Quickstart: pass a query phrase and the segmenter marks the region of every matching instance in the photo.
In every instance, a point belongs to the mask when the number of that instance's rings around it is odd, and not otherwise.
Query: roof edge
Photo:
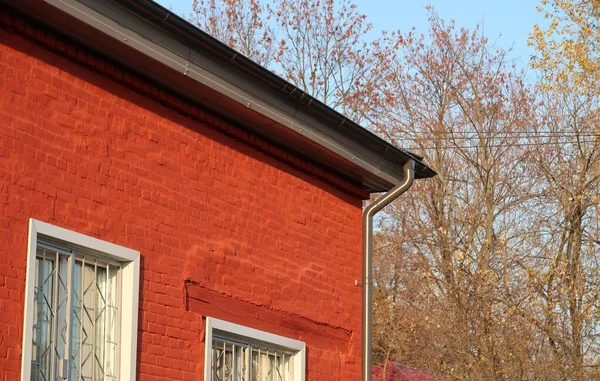
[[[237,64],[254,73],[274,88],[274,90],[283,92],[289,97],[304,104],[325,116],[339,126],[345,125],[360,131],[367,144],[372,140],[385,145],[381,152],[392,151],[389,153],[408,157],[416,162],[415,171],[416,178],[427,178],[434,177],[437,173],[423,162],[423,156],[389,143],[379,137],[373,133],[316,98],[305,92],[293,84],[240,53],[161,5],[152,0],[124,0],[123,4],[129,8],[135,5],[153,14],[162,23],[172,24],[176,28],[199,40],[221,55],[230,63]]]
[[[111,0],[38,0],[44,7],[20,7],[23,12],[43,22],[51,23],[53,28],[187,98],[247,128],[287,150],[327,168],[359,184],[368,192],[387,191],[402,180],[402,166],[409,160],[415,161],[415,178],[435,177],[435,172],[422,162],[422,157],[393,146],[273,73],[232,49],[158,4],[149,0],[125,0],[118,2]],[[78,28],[68,22],[58,23],[47,18],[49,8],[90,27]]]

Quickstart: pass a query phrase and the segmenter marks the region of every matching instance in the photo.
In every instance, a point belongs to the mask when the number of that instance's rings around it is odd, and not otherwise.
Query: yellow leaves
[[[457,249],[453,254],[454,259],[458,262],[462,262],[463,261],[465,257],[463,252],[459,249]]]
[[[528,40],[528,45],[534,47],[538,52],[531,60],[531,66],[536,69],[540,69],[544,84],[542,89],[547,91],[551,90],[577,92],[583,94],[600,80],[600,64],[598,57],[600,50],[600,30],[598,0],[571,0],[567,1],[555,0],[548,2],[544,0],[539,10],[550,22],[544,31],[539,25],[535,25],[533,31]]]
[[[535,41],[536,43],[545,45],[545,40],[541,37],[543,37],[543,33],[539,25],[536,24],[533,26],[534,30],[530,37],[527,41],[527,45],[532,47],[535,45]]]

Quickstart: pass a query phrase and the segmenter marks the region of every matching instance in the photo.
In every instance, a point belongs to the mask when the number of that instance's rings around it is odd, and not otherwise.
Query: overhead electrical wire
[[[456,144],[451,144],[434,147],[425,145],[413,147],[404,147],[409,150],[451,148],[467,149],[484,148],[516,147],[525,146],[560,145],[590,143],[599,143],[600,133],[584,132],[554,131],[505,131],[491,132],[463,131],[440,131],[433,133],[429,133],[435,136],[423,136],[424,132],[419,132],[412,134],[409,132],[401,132],[397,135],[411,135],[413,136],[399,137],[393,140],[400,141],[414,141],[454,143],[461,141],[462,145]],[[489,144],[481,144],[465,145],[469,140],[479,144],[482,139],[487,140],[496,140],[501,139],[515,142],[514,143],[500,142],[492,142]],[[530,141],[536,139],[544,139],[543,141]],[[547,141],[546,139],[554,139],[558,140]],[[520,140],[528,140],[524,142],[517,142]],[[580,139],[582,138],[594,138],[592,139]]]
[[[557,145],[575,144],[586,143],[600,143],[600,140],[595,139],[593,140],[565,141],[556,141],[534,142],[529,142],[509,144],[504,144],[474,145],[442,145],[437,147],[431,146],[423,146],[403,147],[403,148],[416,151],[426,149],[440,149],[438,148],[447,149],[454,148],[465,149],[488,148],[516,147],[529,146]],[[405,139],[408,140],[415,140],[414,138],[412,139]]]
[[[508,139],[519,139],[542,138],[552,138],[554,137],[563,138],[592,137],[600,137],[600,134],[589,133],[581,134],[572,133],[574,134],[560,133],[528,133],[510,134],[503,132],[499,132],[495,133],[488,133],[480,134],[487,139],[497,139],[501,138]],[[481,138],[476,132],[455,132],[445,136],[420,136],[419,138],[427,140],[472,140]],[[416,137],[407,137],[406,139],[416,140]],[[416,136],[422,135],[422,133],[415,133]],[[473,135],[471,136],[464,136],[466,135]],[[459,136],[454,136],[455,134]]]
[[[448,130],[444,131],[426,132],[428,133],[443,134],[450,134],[448,135],[457,134],[504,134],[543,135],[547,134],[570,135],[588,135],[599,136],[600,132],[584,131],[544,131],[546,130],[538,131],[533,131],[529,130],[517,131],[516,130],[510,131],[475,131],[453,130]],[[412,131],[415,133],[425,133],[425,132]],[[403,131],[399,133],[409,133],[404,131]]]

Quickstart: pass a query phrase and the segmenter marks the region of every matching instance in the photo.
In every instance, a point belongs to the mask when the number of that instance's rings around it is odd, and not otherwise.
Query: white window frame
[[[226,335],[230,334],[247,339],[250,341],[268,343],[278,347],[287,349],[293,353],[293,364],[294,368],[293,381],[305,381],[306,357],[306,346],[304,342],[278,335],[225,321],[214,318],[208,317],[206,319],[204,381],[211,381],[213,331],[216,330]]]
[[[120,363],[119,380],[136,380],[136,364],[138,333],[139,280],[140,270],[140,252],[118,245],[69,230],[34,219],[29,219],[29,235],[27,261],[22,354],[21,381],[30,381],[31,372],[34,308],[34,295],[36,264],[36,252],[39,239],[48,238],[61,241],[100,253],[107,258],[120,262],[122,286],[121,302]]]

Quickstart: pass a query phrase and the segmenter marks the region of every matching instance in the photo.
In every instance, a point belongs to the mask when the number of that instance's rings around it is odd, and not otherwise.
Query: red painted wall
[[[0,269],[0,380],[19,380],[28,225],[31,217],[141,251],[142,258],[138,364],[139,380],[202,380],[204,349],[204,310],[193,306],[199,295],[208,295],[222,318],[306,341],[308,350],[308,380],[358,380],[360,372],[361,289],[353,284],[361,275],[361,192],[342,191],[313,175],[295,168],[313,168],[299,160],[293,166],[276,157],[283,155],[273,146],[252,140],[261,150],[222,134],[223,130],[244,137],[234,127],[196,109],[197,121],[181,114],[193,108],[175,99],[169,108],[123,84],[126,75],[93,56],[78,57],[78,52],[63,42],[3,13],[0,34]],[[254,316],[245,320],[238,307],[243,306]],[[137,83],[137,87],[153,91],[148,83]],[[88,68],[76,63],[74,59],[86,60]],[[169,98],[168,94],[157,92],[155,97]]]

